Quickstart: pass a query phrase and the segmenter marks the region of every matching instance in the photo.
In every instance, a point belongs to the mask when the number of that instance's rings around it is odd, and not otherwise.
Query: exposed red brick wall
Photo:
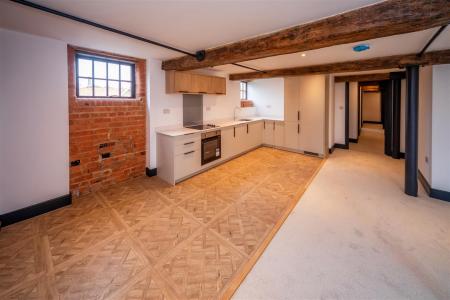
[[[74,196],[88,193],[134,177],[145,175],[146,157],[146,64],[145,60],[126,57],[83,49],[83,51],[121,59],[132,60],[136,62],[136,99],[128,100],[94,99],[76,99],[75,70],[75,53],[79,48],[68,46],[69,92],[69,127],[70,161],[80,160],[79,166],[70,166],[70,190]],[[102,153],[111,153],[110,158],[102,158]]]

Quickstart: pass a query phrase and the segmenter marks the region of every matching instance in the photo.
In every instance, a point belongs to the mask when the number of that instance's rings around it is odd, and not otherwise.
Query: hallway
[[[258,262],[235,294],[235,299],[409,299],[450,299],[450,288],[448,281],[450,274],[450,203],[429,198],[420,185],[418,198],[406,196],[403,191],[404,160],[398,160],[371,152],[381,152],[376,145],[380,137],[379,131],[363,130],[360,143],[352,145],[350,151],[337,149],[330,157]]]
[[[384,154],[384,131],[381,124],[377,124],[365,123],[361,129],[361,133],[358,140],[358,143],[349,143],[350,150],[358,151],[367,152],[378,154]]]

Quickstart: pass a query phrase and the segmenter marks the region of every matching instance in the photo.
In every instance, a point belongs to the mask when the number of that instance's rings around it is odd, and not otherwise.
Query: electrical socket
[[[170,109],[166,108],[164,109],[163,110],[163,114],[170,114]]]

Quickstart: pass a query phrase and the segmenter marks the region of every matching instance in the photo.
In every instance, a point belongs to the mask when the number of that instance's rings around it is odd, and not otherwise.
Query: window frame
[[[240,81],[240,100],[248,100],[248,82],[246,81]],[[244,97],[243,99],[242,94],[244,91]],[[243,90],[242,88],[243,84],[245,88]]]
[[[135,62],[133,62],[117,59],[112,58],[105,56],[95,55],[87,53],[77,51],[75,54],[75,78],[76,84],[75,89],[77,98],[86,99],[92,98],[99,99],[136,99],[136,76],[135,72],[136,70],[136,66]],[[85,79],[92,80],[92,96],[79,96],[79,78]],[[91,60],[91,67],[92,77],[79,76],[79,65],[78,61],[80,58],[83,59]],[[106,62],[106,74],[105,78],[96,78],[94,72],[94,65],[95,61],[102,62]],[[106,96],[95,96],[95,80],[106,80]],[[119,65],[119,79],[108,79],[108,63],[113,63]],[[109,96],[109,81],[114,81],[119,83],[119,96]],[[130,66],[131,70],[131,80],[121,80],[121,65]],[[130,83],[131,87],[131,95],[126,97],[121,95],[121,86],[122,82]]]

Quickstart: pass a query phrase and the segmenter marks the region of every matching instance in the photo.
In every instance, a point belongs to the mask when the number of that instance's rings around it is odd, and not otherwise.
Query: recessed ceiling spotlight
[[[359,44],[353,47],[353,51],[358,52],[362,52],[370,49],[370,45],[368,44]]]
[[[301,56],[304,57],[306,56],[306,53],[302,53]]]

